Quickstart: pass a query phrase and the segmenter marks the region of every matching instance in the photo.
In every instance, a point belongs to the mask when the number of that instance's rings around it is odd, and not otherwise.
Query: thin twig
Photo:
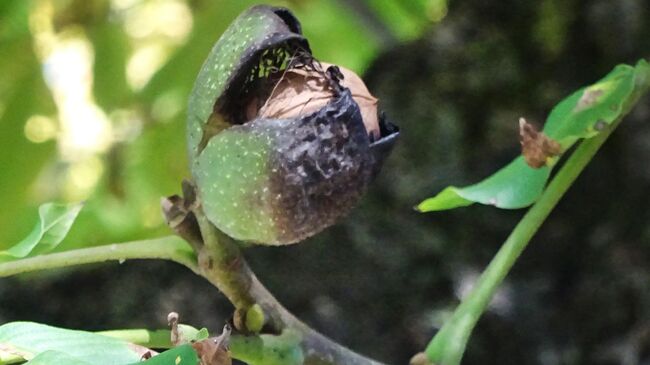
[[[0,277],[5,277],[27,272],[73,266],[83,264],[116,261],[120,262],[132,259],[161,259],[170,260],[182,264],[196,273],[198,269],[195,255],[190,246],[180,238],[173,236],[168,236],[154,239],[111,244],[56,253],[41,255],[29,258],[0,263]]]

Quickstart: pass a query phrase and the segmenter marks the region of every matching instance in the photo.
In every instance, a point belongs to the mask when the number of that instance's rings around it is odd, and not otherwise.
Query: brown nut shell
[[[255,99],[247,107],[247,118],[251,120],[256,118],[291,119],[314,113],[321,109],[330,102],[334,96],[335,91],[331,89],[330,84],[322,72],[297,68],[293,68],[282,73],[279,80],[274,87],[268,99],[258,108],[259,100]],[[358,104],[366,130],[372,142],[380,138],[380,131],[378,117],[378,99],[371,94],[360,77],[351,70],[338,66],[343,78],[339,84],[350,90],[354,101]],[[326,69],[334,65],[320,62],[322,69]]]

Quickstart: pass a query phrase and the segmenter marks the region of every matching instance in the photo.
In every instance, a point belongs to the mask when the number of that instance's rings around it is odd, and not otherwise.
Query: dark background
[[[601,78],[618,63],[632,63],[650,56],[650,3],[644,0],[432,1],[279,1],[296,12],[318,58],[360,71],[390,118],[403,129],[400,141],[381,174],[357,209],[335,226],[301,244],[279,248],[250,248],[245,253],[257,274],[286,307],[320,331],[354,349],[388,363],[403,364],[415,353],[421,351],[502,243],[523,213],[478,206],[431,214],[418,214],[410,207],[446,187],[479,181],[518,154],[517,121],[520,116],[541,124],[553,105],[577,88]],[[60,250],[169,234],[157,211],[158,197],[178,192],[180,180],[188,175],[184,143],[184,102],[202,60],[227,24],[252,1],[18,1],[0,4],[0,142],[3,147],[0,156],[0,242],[6,247],[26,234],[35,220],[37,204],[51,200],[88,202]],[[471,337],[464,364],[650,364],[650,100],[641,101],[562,200],[521,257]],[[116,328],[164,328],[167,312],[178,311],[184,322],[218,331],[233,309],[211,285],[175,263],[135,261],[121,264],[94,265],[0,279],[0,321],[29,320],[65,327],[93,330]],[[65,140],[71,123],[51,81],[44,82],[54,49],[67,39],[81,39],[92,52],[90,99],[106,117],[109,145],[82,148]],[[126,75],[132,55],[152,44],[163,50],[150,76],[139,84]],[[170,27],[185,13],[190,18],[191,30],[165,33],[165,23]],[[147,23],[163,17],[161,29]]]

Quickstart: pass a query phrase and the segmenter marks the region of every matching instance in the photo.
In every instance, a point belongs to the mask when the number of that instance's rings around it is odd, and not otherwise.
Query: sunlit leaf
[[[140,360],[140,356],[131,345],[124,341],[88,332],[58,328],[31,322],[12,322],[0,326],[0,348],[16,349],[21,354],[27,353],[34,357],[51,350],[59,354],[43,355],[46,360],[58,356],[65,356],[76,359],[80,364],[89,363],[89,364],[118,365],[135,363]],[[56,364],[53,362],[37,362],[41,364]]]
[[[620,65],[597,83],[577,91],[558,104],[549,115],[543,132],[550,138],[559,142],[565,152],[579,139],[592,137],[605,130],[615,121],[627,113],[642,92],[648,88],[650,76],[650,66],[642,59],[636,66]],[[549,165],[536,169],[527,165],[522,156],[518,156],[514,161],[481,182],[464,188],[448,187],[434,197],[425,200],[415,208],[422,212],[439,211],[479,203],[507,209],[523,208],[535,202],[543,191],[553,166],[558,159],[549,159]]]
[[[132,365],[140,364],[153,365],[195,365],[199,364],[199,360],[195,351],[191,345],[187,344],[170,349],[143,362],[138,362]],[[213,364],[217,365],[221,364]]]
[[[82,207],[82,204],[74,204],[68,205],[51,203],[47,203],[39,206],[39,221],[31,232],[27,237],[17,244],[4,251],[0,251],[0,262],[19,258],[23,258],[36,255],[53,249],[64,239]]]

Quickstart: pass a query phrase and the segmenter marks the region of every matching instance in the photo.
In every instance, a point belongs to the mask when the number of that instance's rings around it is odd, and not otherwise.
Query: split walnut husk
[[[244,13],[232,24],[213,49],[198,77],[191,98],[188,120],[188,141],[192,171],[205,214],[215,226],[235,239],[267,245],[280,245],[298,242],[330,226],[356,204],[380,168],[398,136],[398,131],[378,110],[378,103],[358,76],[344,68],[320,62],[313,58],[307,40],[302,36],[299,23],[287,9],[257,5]],[[240,34],[240,29],[249,29],[247,34]],[[218,76],[213,70],[223,71]],[[239,61],[231,63],[234,56]]]

